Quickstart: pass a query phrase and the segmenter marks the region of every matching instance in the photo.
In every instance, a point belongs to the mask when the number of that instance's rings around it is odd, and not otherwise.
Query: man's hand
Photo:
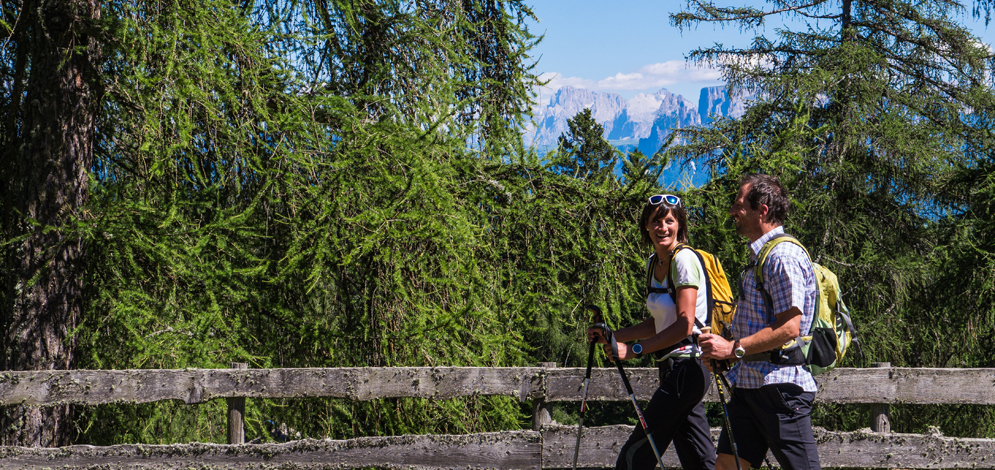
[[[718,335],[707,333],[699,336],[698,343],[702,350],[703,357],[716,360],[735,359],[733,348],[734,343],[727,340]]]

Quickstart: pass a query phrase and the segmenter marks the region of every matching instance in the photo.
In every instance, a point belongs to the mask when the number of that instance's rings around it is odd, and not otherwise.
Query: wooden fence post
[[[539,431],[545,425],[553,423],[553,421],[550,414],[551,404],[546,402],[542,399],[536,399],[533,411],[533,431]],[[538,367],[547,368],[557,368],[557,362],[542,362],[538,363]]]
[[[236,397],[234,398],[227,398],[227,440],[228,444],[244,444],[245,440],[244,429],[245,397]],[[232,363],[232,369],[247,370],[247,363]]]
[[[873,404],[871,407],[871,428],[873,432],[890,433],[890,404]],[[890,362],[882,362],[880,363],[872,363],[871,368],[891,368]]]

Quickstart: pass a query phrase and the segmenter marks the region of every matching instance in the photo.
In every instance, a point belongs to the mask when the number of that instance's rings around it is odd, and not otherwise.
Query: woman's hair
[[[768,206],[768,213],[769,221],[777,225],[783,225],[791,206],[790,200],[785,189],[777,177],[763,174],[747,174],[740,177],[740,186],[749,184],[750,188],[744,199],[749,202],[751,209],[756,210],[762,204]]]
[[[677,241],[680,243],[688,243],[688,237],[687,216],[685,208],[681,204],[671,205],[665,201],[655,205],[647,203],[643,207],[639,222],[639,228],[641,235],[641,240],[644,245],[651,246],[652,243],[647,226],[649,222],[666,217],[668,214],[672,214],[676,220],[679,226],[677,234]]]

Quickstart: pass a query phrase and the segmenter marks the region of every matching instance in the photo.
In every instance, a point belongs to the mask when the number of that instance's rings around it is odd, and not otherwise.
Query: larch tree
[[[89,173],[93,160],[98,103],[103,90],[96,75],[101,59],[101,45],[95,36],[101,10],[99,2],[86,0],[61,0],[49,2],[27,0],[5,4],[2,12],[4,49],[0,51],[0,65],[4,92],[0,98],[4,116],[0,168],[4,189],[0,206],[3,246],[0,256],[0,323],[3,347],[0,365],[4,370],[70,369],[76,366],[77,354],[72,334],[79,322],[83,307],[83,286],[86,245],[76,226],[86,218],[85,210],[89,196]],[[3,445],[55,446],[69,443],[71,410],[68,404],[44,408],[21,406],[4,407],[0,434]]]
[[[520,146],[512,125],[527,108],[533,81],[526,51],[534,41],[525,26],[532,13],[522,2],[507,0],[240,2],[207,0],[195,6],[158,2],[15,2],[2,9],[6,38],[2,59],[5,117],[2,173],[9,190],[2,195],[5,368],[136,368],[227,367],[231,361],[248,361],[255,367],[523,363],[527,354],[521,338],[506,329],[488,290],[492,278],[478,266],[493,251],[485,237],[486,206],[466,203],[490,184],[489,169],[507,157],[503,150]],[[258,404],[248,411],[248,432],[265,436],[266,419],[306,419],[306,435],[347,437],[372,433],[485,430],[514,427],[521,412],[513,401],[483,399],[429,406],[412,399],[387,406],[326,400]],[[98,444],[216,440],[225,433],[210,417],[214,403],[195,408],[158,404],[91,407],[72,416],[65,407],[44,411],[7,407],[6,444],[61,445],[77,439]]]
[[[271,42],[272,55],[302,59],[294,66],[296,97],[313,107],[308,117],[316,121],[315,140],[327,135],[325,143],[306,142],[299,154],[311,161],[290,181],[285,173],[274,177],[273,189],[260,203],[268,214],[267,269],[257,288],[246,289],[262,301],[243,318],[251,346],[243,352],[258,367],[454,365],[492,365],[524,362],[525,348],[515,329],[504,326],[493,294],[493,273],[480,268],[492,249],[486,245],[483,206],[470,202],[491,183],[482,157],[470,148],[508,148],[514,135],[498,123],[518,118],[515,110],[526,108],[530,79],[523,54],[531,40],[522,23],[530,13],[520,2],[373,2],[305,2],[289,15],[281,2],[260,4],[258,12],[284,39]],[[450,401],[390,400],[368,403],[333,400],[296,401],[259,410],[254,428],[275,413],[288,421],[307,422],[305,433],[344,437],[415,432],[463,432],[513,427],[520,413],[512,400],[485,398]]]

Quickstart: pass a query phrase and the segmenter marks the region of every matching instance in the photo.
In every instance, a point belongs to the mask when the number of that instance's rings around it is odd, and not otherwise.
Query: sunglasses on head
[[[678,206],[681,204],[681,199],[675,195],[665,194],[660,194],[649,197],[649,204],[654,205],[659,205],[665,202],[669,205]]]

